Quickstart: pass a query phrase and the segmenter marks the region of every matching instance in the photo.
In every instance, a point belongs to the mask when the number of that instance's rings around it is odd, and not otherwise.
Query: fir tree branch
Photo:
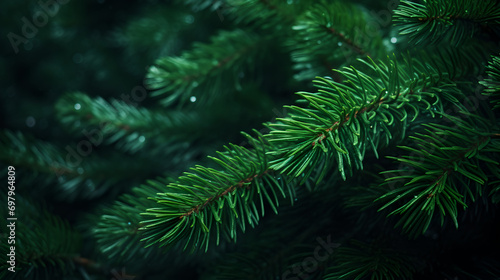
[[[94,154],[79,154],[79,144],[67,145],[64,150],[58,145],[43,141],[19,132],[8,131],[0,131],[0,160],[18,168],[18,173],[23,175],[23,181],[19,184],[20,188],[24,187],[29,188],[36,184],[38,188],[33,192],[47,191],[59,199],[72,201],[78,198],[94,198],[102,195],[110,189],[115,183],[127,181],[130,185],[138,178],[130,169],[135,167],[138,172],[146,172],[147,168],[136,161],[136,165],[130,165],[121,154],[108,154],[105,159]]]
[[[152,96],[168,95],[162,99],[161,103],[166,106],[178,101],[183,104],[193,96],[202,101],[207,101],[213,92],[224,92],[228,90],[227,80],[234,80],[237,85],[235,75],[246,69],[249,64],[258,62],[264,53],[271,38],[240,30],[222,32],[213,37],[210,44],[195,44],[192,51],[185,52],[179,57],[165,57],[156,61],[156,65],[150,67],[144,84],[153,91]]]
[[[491,0],[480,1],[462,0],[438,0],[434,1],[426,1],[422,4],[407,1],[403,1],[395,12],[395,24],[400,27],[400,34],[406,35],[410,35],[411,40],[418,44],[423,43],[429,43],[434,44],[443,41],[449,41],[454,45],[459,45],[467,40],[471,40],[473,36],[477,36],[479,32],[485,33],[489,28],[493,29],[498,40],[498,31],[500,31],[500,6],[497,1]]]
[[[182,240],[185,250],[191,243],[192,249],[203,247],[207,250],[211,236],[216,238],[217,245],[221,234],[235,241],[238,227],[244,232],[247,222],[252,228],[258,223],[260,215],[264,215],[264,199],[268,202],[274,212],[277,212],[278,196],[286,197],[288,193],[293,201],[294,193],[293,188],[278,176],[273,175],[269,170],[265,153],[269,146],[260,135],[257,140],[247,135],[253,146],[253,151],[233,144],[217,157],[210,157],[224,169],[220,170],[197,166],[183,176],[176,182],[168,185],[167,192],[158,194],[154,199],[159,205],[144,212],[145,220],[141,229],[146,231],[143,240],[150,246],[155,243],[159,243],[163,246],[170,246]]]
[[[305,100],[307,107],[289,106],[290,116],[286,118],[279,118],[277,123],[270,123],[271,132],[267,136],[270,142],[276,145],[277,149],[268,152],[276,158],[271,163],[271,168],[285,173],[293,177],[303,176],[308,179],[315,167],[321,170],[317,180],[320,180],[335,163],[344,180],[347,172],[352,175],[352,166],[362,169],[362,161],[366,150],[370,149],[376,153],[380,146],[388,145],[393,139],[392,134],[396,132],[403,138],[409,123],[415,120],[422,110],[434,117],[434,110],[442,111],[442,99],[458,102],[456,97],[463,95],[456,87],[454,82],[450,81],[448,73],[442,73],[432,66],[419,63],[415,58],[406,60],[400,68],[395,60],[390,60],[387,64],[382,62],[364,62],[375,72],[372,76],[362,73],[351,67],[338,71],[348,82],[339,83],[327,78],[316,78],[315,83],[318,88],[318,93],[298,92]]]
[[[376,80],[349,67],[340,72],[350,81],[344,84],[333,82],[325,78],[316,80],[320,90],[319,94],[300,93],[308,101],[312,108],[290,107],[292,112],[289,118],[281,118],[278,123],[270,123],[271,133],[265,137],[272,143],[277,142],[278,146],[265,144],[265,142],[253,140],[255,151],[250,151],[234,145],[218,158],[212,158],[223,167],[224,171],[198,166],[174,183],[169,185],[169,192],[158,196],[154,199],[163,207],[149,209],[145,215],[155,217],[146,221],[143,228],[147,233],[147,237],[143,239],[149,245],[159,242],[167,246],[187,238],[185,249],[190,242],[207,248],[210,229],[214,223],[219,233],[219,225],[233,240],[236,235],[236,217],[246,215],[250,225],[254,226],[259,218],[255,207],[246,206],[238,212],[233,212],[240,196],[232,197],[241,191],[241,197],[247,197],[245,201],[251,201],[252,193],[263,192],[275,211],[276,195],[273,188],[277,188],[284,195],[285,186],[278,184],[274,176],[269,174],[269,170],[281,169],[294,177],[302,176],[304,182],[317,171],[316,181],[320,181],[338,157],[339,171],[345,179],[343,159],[345,157],[349,168],[350,163],[349,153],[354,154],[354,163],[360,168],[366,146],[371,144],[375,152],[382,141],[387,145],[392,138],[391,127],[399,120],[404,133],[407,119],[415,119],[421,109],[433,114],[433,107],[441,110],[439,106],[440,100],[436,93],[437,86],[441,86],[440,91],[448,91],[445,99],[455,100],[461,94],[446,77],[446,73],[440,73],[434,68],[409,59],[404,70],[398,68],[396,60],[385,63],[366,62],[378,76]],[[261,181],[266,181],[274,195],[274,200],[266,193]],[[221,217],[225,208],[230,213],[224,222]],[[222,201],[229,201],[229,209],[221,205]],[[426,81],[415,86],[416,78]],[[244,218],[240,222],[240,228],[245,229]],[[294,162],[290,162],[296,155],[301,156]],[[378,127],[385,132],[381,137]],[[270,155],[271,165],[266,166]]]
[[[66,127],[72,132],[91,134],[97,143],[114,144],[125,151],[134,153],[144,148],[150,141],[163,143],[168,142],[175,147],[175,143],[187,138],[194,139],[200,136],[198,125],[200,118],[200,114],[196,112],[171,111],[167,113],[136,106],[129,104],[124,101],[113,99],[109,102],[99,97],[91,98],[85,94],[77,92],[64,95],[56,105],[57,116]]]
[[[494,104],[494,109],[500,108],[500,56],[492,56],[492,60],[489,63],[487,68],[488,78],[483,81],[480,81],[481,84],[486,87],[483,92],[484,95],[489,96],[494,98],[490,102]]]
[[[141,219],[141,213],[145,212],[147,208],[152,208],[157,204],[148,198],[160,193],[167,181],[157,181],[149,180],[147,184],[133,189],[131,193],[122,195],[111,207],[103,209],[101,214],[95,217],[98,221],[93,223],[92,227],[89,233],[97,240],[98,248],[102,255],[115,262],[128,262],[139,256],[143,259],[153,260],[165,256],[160,251],[153,248],[143,248],[144,244],[140,242],[142,231],[139,231]]]

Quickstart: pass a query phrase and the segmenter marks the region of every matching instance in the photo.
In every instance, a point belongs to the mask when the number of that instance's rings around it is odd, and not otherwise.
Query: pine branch
[[[119,9],[108,0],[88,5],[47,5],[17,9],[7,0],[2,7],[17,24],[6,24],[11,45],[25,54],[0,61],[0,70],[9,82],[0,99],[5,117],[0,122],[12,130],[0,131],[0,181],[6,181],[5,163],[15,166],[19,190],[38,200],[49,200],[52,208],[63,212],[88,233],[82,247],[78,234],[67,223],[20,197],[16,247],[18,274],[10,274],[0,263],[0,279],[128,279],[110,268],[120,265],[130,274],[140,270],[143,279],[301,279],[500,279],[498,209],[500,198],[500,135],[498,121],[499,94],[500,60],[496,55],[488,66],[483,99],[476,95],[477,81],[492,53],[498,54],[500,34],[500,1],[442,0],[403,1],[395,15],[402,36],[392,45],[371,27],[381,26],[384,37],[398,33],[389,22],[396,1],[357,0],[355,5],[339,0],[185,0],[181,1],[151,1]],[[288,115],[266,125],[271,130],[246,139],[251,144],[229,145],[207,163],[203,161],[175,180],[151,180],[112,202],[122,191],[164,171],[176,173],[221,142],[240,142],[226,139],[236,131],[271,117],[265,113],[288,99],[291,88],[305,88],[295,106],[285,106]],[[145,81],[155,96],[137,107],[124,102],[95,96],[132,88],[129,81],[159,56],[155,66],[150,67]],[[331,235],[334,242],[361,241],[318,253],[317,238]],[[105,20],[105,29],[95,20],[83,25],[83,40],[72,26],[90,12]],[[91,96],[75,92],[58,98],[62,89],[86,87]],[[212,39],[176,56],[190,41],[208,38]],[[390,51],[406,52],[416,45],[419,49],[378,62]],[[42,107],[58,100],[56,117]],[[55,118],[71,133],[63,134],[52,122]],[[57,50],[58,55],[37,64],[50,53],[43,50]],[[79,218],[88,211],[96,213],[82,224]],[[85,275],[88,268],[97,268],[102,275]],[[0,251],[5,257],[10,245],[2,241]],[[417,240],[392,228],[397,224]],[[49,26],[41,26],[43,15],[50,16]],[[21,131],[29,130],[44,139],[35,139]],[[309,81],[315,77],[316,90],[309,90]],[[21,41],[11,42],[14,32]],[[187,248],[198,254],[183,254]],[[482,101],[489,96],[494,105]],[[228,26],[237,30],[219,31]],[[5,220],[6,206],[0,210]]]
[[[155,65],[150,67],[144,84],[153,91],[152,96],[164,96],[161,101],[162,105],[167,106],[176,102],[184,104],[194,96],[198,102],[206,102],[214,96],[238,87],[238,74],[247,69],[248,65],[258,63],[272,39],[239,29],[232,31],[224,31],[213,37],[210,44],[204,44],[198,43],[193,46],[193,50],[185,52],[179,57],[165,57],[156,61]],[[228,86],[227,81],[234,81],[234,86]]]
[[[79,144],[69,145],[64,149],[57,145],[40,140],[20,132],[0,131],[0,160],[10,165],[16,166],[20,175],[22,174],[23,179],[19,186],[30,188],[35,184],[39,188],[34,192],[40,195],[39,191],[47,191],[58,199],[71,201],[84,198],[88,199],[98,197],[102,195],[118,182],[133,183],[138,179],[134,172],[130,172],[133,167],[138,173],[146,172],[148,168],[136,161],[136,165],[130,165],[121,154],[108,154],[105,159],[94,154],[90,154],[92,150],[91,142],[87,142],[91,148],[87,151],[88,145],[81,149],[89,153],[84,155],[79,153]],[[4,172],[1,176],[8,173]]]
[[[289,43],[292,50],[292,59],[297,64],[293,67],[300,71],[295,77],[300,80],[308,80],[320,75],[321,73],[330,74],[331,69],[340,67],[350,63],[358,57],[363,57],[367,56],[378,57],[382,50],[385,50],[382,44],[381,34],[370,34],[370,36],[360,31],[365,29],[367,25],[367,15],[355,5],[347,3],[322,1],[308,10],[296,23],[293,27],[295,33]]]
[[[403,164],[401,168],[397,170],[381,172],[390,176],[384,185],[390,187],[389,192],[378,199],[386,202],[381,210],[397,203],[399,207],[389,215],[401,214],[401,218],[397,225],[402,226],[404,230],[412,236],[416,236],[426,231],[434,216],[439,215],[442,226],[445,216],[449,215],[456,227],[458,227],[458,207],[467,207],[466,202],[468,196],[474,202],[483,194],[482,188],[488,180],[487,171],[491,174],[500,174],[500,159],[497,155],[500,150],[500,143],[498,137],[498,127],[492,127],[489,121],[473,116],[466,120],[450,116],[446,116],[455,126],[435,124],[425,124],[427,133],[409,137],[416,143],[415,147],[401,146],[411,154],[400,157],[389,157]]]
[[[290,111],[289,118],[277,118],[278,122],[270,124],[271,132],[267,137],[277,148],[268,153],[276,158],[271,163],[271,168],[295,177],[309,178],[315,168],[320,169],[318,181],[335,165],[345,180],[346,172],[351,176],[353,167],[361,169],[365,151],[371,149],[377,156],[377,150],[399,137],[403,139],[409,123],[415,120],[421,111],[434,117],[434,111],[443,111],[443,100],[457,102],[462,93],[450,79],[448,73],[444,73],[428,64],[422,64],[415,58],[405,59],[404,65],[398,66],[397,60],[390,60],[386,63],[363,61],[374,72],[369,74],[362,73],[351,67],[337,71],[348,81],[344,83],[336,82],[328,78],[317,78],[315,82],[318,93],[298,92],[308,107],[286,106]]]
[[[136,106],[129,104],[124,101],[113,99],[109,102],[99,97],[91,98],[85,94],[77,92],[64,95],[56,105],[57,116],[66,127],[72,132],[91,135],[95,142],[96,146],[102,144],[113,144],[125,151],[134,153],[143,149],[148,142],[161,143],[169,142],[172,147],[176,147],[175,143],[187,138],[192,139],[199,138],[197,125],[200,121],[200,115],[196,112],[171,111],[167,113]]]
[[[142,232],[139,231],[141,218],[140,213],[144,212],[149,208],[153,208],[156,204],[153,200],[146,199],[159,193],[166,182],[162,181],[148,181],[148,185],[139,187],[133,189],[131,194],[123,194],[111,207],[103,209],[102,214],[97,218],[98,222],[93,225],[90,234],[97,240],[98,250],[109,259],[118,262],[128,262],[139,256],[142,259],[152,260],[162,256],[159,251],[152,248],[145,249],[140,241]]]
[[[187,238],[185,248],[191,243],[207,248],[212,224],[215,223],[218,239],[220,229],[234,239],[236,235],[236,216],[247,216],[249,225],[254,226],[258,220],[256,209],[246,206],[238,212],[231,212],[226,206],[218,209],[213,204],[228,200],[230,210],[235,208],[240,196],[233,198],[234,193],[242,191],[246,201],[250,201],[255,191],[265,190],[266,186],[261,185],[263,179],[268,181],[267,186],[283,192],[285,186],[279,184],[269,172],[273,170],[282,170],[292,177],[302,177],[303,183],[316,173],[315,178],[318,183],[338,158],[339,170],[345,180],[344,166],[343,162],[345,157],[347,168],[351,165],[349,153],[354,155],[354,164],[361,169],[363,156],[369,144],[375,152],[381,145],[388,145],[392,138],[392,131],[396,131],[396,120],[399,120],[402,137],[407,126],[407,120],[416,118],[421,110],[434,115],[432,108],[442,111],[439,94],[446,100],[456,101],[461,93],[447,77],[447,73],[442,73],[428,65],[423,65],[411,59],[405,62],[406,68],[398,68],[396,60],[392,60],[387,63],[364,62],[377,74],[377,80],[355,70],[347,68],[340,72],[349,82],[344,84],[333,82],[325,78],[317,80],[320,90],[318,94],[301,93],[312,108],[289,107],[292,112],[289,118],[279,119],[279,123],[270,123],[271,133],[265,137],[271,142],[280,144],[276,146],[253,140],[256,150],[252,152],[234,145],[227,149],[228,155],[221,154],[222,158],[214,160],[224,167],[223,172],[198,166],[174,183],[169,185],[169,192],[155,198],[163,207],[150,209],[145,215],[155,217],[146,221],[144,228],[147,232],[147,237],[143,239],[150,245],[158,242],[169,245]],[[276,212],[274,205],[276,201],[267,196],[268,200]],[[240,219],[239,224],[244,231],[245,219]],[[266,166],[270,155],[271,165]],[[266,156],[260,154],[268,149]],[[224,212],[228,217],[220,218]],[[417,79],[426,82],[415,83]],[[238,157],[228,157],[230,153]]]
[[[145,216],[142,229],[146,237],[142,239],[150,246],[158,242],[163,246],[171,246],[176,243],[182,241],[185,249],[190,245],[192,249],[205,247],[206,251],[211,237],[215,237],[218,245],[221,235],[229,239],[236,240],[238,226],[244,232],[247,224],[253,227],[259,222],[259,216],[264,215],[265,199],[276,214],[279,196],[286,197],[288,193],[293,201],[294,191],[291,185],[286,183],[269,169],[267,157],[264,152],[271,147],[260,135],[255,139],[246,135],[254,149],[250,150],[236,145],[225,147],[225,152],[219,152],[219,157],[211,157],[215,163],[221,166],[222,170],[198,166],[192,168],[190,173],[186,173],[175,182],[167,186],[167,192],[159,194],[153,198],[159,205],[143,214]]]
[[[0,132],[0,159],[8,163],[21,167],[30,167],[44,173],[57,173],[61,171],[70,174],[77,174],[77,171],[66,164],[63,157],[64,153],[56,146],[46,142],[38,141],[32,137],[25,135],[20,132],[13,132],[6,130]]]
[[[494,98],[490,102],[494,105],[493,109],[500,108],[500,56],[492,56],[492,60],[489,63],[487,68],[488,78],[480,82],[484,86],[486,87],[483,92],[484,95]]]
[[[436,0],[434,1],[426,1],[422,4],[407,1],[403,1],[395,12],[395,24],[400,27],[400,34],[405,35],[409,35],[411,40],[418,44],[434,44],[444,41],[457,46],[466,41],[470,40],[475,36],[489,32],[492,30],[497,40],[500,29],[500,6],[497,1],[491,0],[480,1],[462,0]]]

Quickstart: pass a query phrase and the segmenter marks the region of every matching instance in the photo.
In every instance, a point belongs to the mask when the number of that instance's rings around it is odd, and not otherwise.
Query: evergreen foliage
[[[0,191],[1,201],[15,195],[16,237],[16,273],[7,270],[11,264],[2,260],[0,279],[269,279],[300,280],[429,279],[500,279],[498,204],[500,200],[500,128],[498,124],[500,101],[500,3],[492,0],[355,1],[331,0],[198,0],[132,3],[128,6],[109,0],[96,3],[59,3],[53,15],[29,37],[30,43],[16,43],[7,35],[12,48],[0,46],[7,53],[18,47],[18,55],[0,61],[2,115],[0,134],[0,180],[7,182],[9,166],[15,167],[15,192]],[[8,19],[0,19],[7,31],[26,33],[19,20],[43,7],[5,3]],[[1,233],[0,253],[5,257],[12,249],[7,242],[9,231]],[[3,206],[2,217],[14,216]]]
[[[352,175],[352,166],[362,170],[362,162],[367,148],[371,148],[376,152],[381,146],[389,144],[393,137],[391,131],[397,131],[403,139],[409,122],[414,121],[422,109],[434,116],[434,110],[442,110],[441,98],[434,92],[439,92],[442,97],[457,101],[460,94],[452,81],[431,67],[419,64],[417,60],[410,59],[405,67],[399,68],[396,60],[391,60],[387,63],[367,63],[373,70],[372,76],[359,72],[354,67],[346,68],[339,72],[347,82],[337,83],[325,77],[314,81],[319,90],[316,94],[302,92],[298,93],[308,102],[309,108],[290,106],[290,118],[277,119],[279,122],[271,124],[270,140],[278,146],[277,150],[269,152],[277,156],[272,167],[295,177],[305,174],[304,178],[310,178],[311,171],[320,166],[321,172],[318,182],[335,164],[344,180],[346,170]],[[420,76],[413,76],[413,73],[420,73]],[[416,83],[417,77],[420,84]]]
[[[269,42],[268,38],[259,37],[251,33],[240,30],[224,32],[213,38],[211,44],[194,44],[194,51],[184,53],[179,57],[162,57],[149,70],[146,80],[148,88],[154,90],[152,96],[169,94],[160,103],[167,106],[178,100],[182,104],[188,101],[192,95],[202,100],[222,94],[217,91],[223,87],[221,83],[231,80],[238,80],[238,75],[245,70],[244,65],[248,65],[249,62],[256,63],[263,50]]]
[[[16,203],[18,216],[25,218],[16,220],[16,225],[15,229],[17,242],[9,245],[7,242],[2,242],[1,247],[2,252],[10,252],[11,245],[15,246],[16,273],[13,273],[7,269],[11,266],[6,262],[2,263],[0,275],[1,279],[49,279],[55,277],[74,274],[76,266],[84,261],[79,255],[81,244],[81,238],[78,232],[71,228],[67,221],[55,216],[38,206],[32,201],[27,201],[23,197],[17,196]],[[7,208],[3,206],[2,213],[2,217],[8,217],[7,212]],[[7,196],[2,193],[2,199],[7,200]]]
[[[188,136],[196,137],[196,131],[190,131],[186,129],[192,128],[192,124],[200,121],[200,116],[195,112],[172,111],[167,113],[159,111],[152,111],[142,107],[138,107],[121,100],[113,100],[109,102],[99,97],[93,99],[82,93],[73,93],[62,97],[56,105],[56,109],[60,120],[67,128],[70,132],[76,133],[86,128],[87,131],[98,130],[102,133],[102,139],[94,139],[97,141],[105,141],[104,144],[114,144],[121,150],[128,152],[134,153],[143,149],[145,144],[152,142],[145,139],[150,139],[153,141],[166,142],[175,147],[175,144]],[[75,106],[79,109],[75,115]],[[185,129],[184,133],[180,132]]]
[[[407,201],[390,214],[402,214],[399,224],[414,236],[426,232],[433,217],[438,213],[442,226],[445,216],[449,215],[455,227],[458,227],[458,208],[466,208],[468,203],[472,203],[479,199],[483,192],[488,180],[498,180],[499,163],[495,156],[499,151],[498,130],[496,126],[491,127],[489,120],[475,118],[468,120],[464,117],[460,118],[445,116],[450,119],[451,125],[431,124],[425,124],[425,134],[418,133],[414,136],[410,136],[414,143],[414,147],[403,146],[402,148],[411,153],[394,159],[402,163],[399,170],[383,171],[391,176],[386,179],[387,184],[396,185],[395,189],[380,197],[379,200],[391,200],[381,208],[381,210],[402,200]],[[410,169],[412,174],[408,175]]]
[[[252,150],[247,149],[240,146],[232,145],[212,159],[220,165],[221,170],[199,166],[192,168],[190,172],[181,176],[177,182],[168,185],[168,192],[157,195],[154,199],[160,206],[148,209],[143,227],[146,231],[147,236],[143,240],[150,244],[158,242],[168,246],[185,239],[185,249],[192,243],[193,248],[208,248],[211,234],[215,235],[217,245],[221,236],[236,240],[237,227],[244,232],[247,224],[252,227],[256,225],[259,219],[265,212],[264,202],[270,205],[276,214],[279,203],[278,198],[289,196],[293,199],[293,187],[279,176],[275,176],[269,169],[266,156],[267,144],[259,134],[257,139],[247,136],[249,141],[252,145]]]
[[[499,93],[500,95],[500,57],[494,55],[488,66],[487,72],[489,75],[489,77],[480,83],[486,87],[484,91],[485,95],[493,97],[491,102],[495,104],[494,109],[499,108],[500,106]]]

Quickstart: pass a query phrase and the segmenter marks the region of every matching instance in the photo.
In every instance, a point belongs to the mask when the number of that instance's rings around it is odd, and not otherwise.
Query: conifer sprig
[[[209,168],[198,165],[182,176],[174,183],[168,185],[165,193],[159,193],[153,199],[160,205],[149,209],[143,214],[145,220],[141,229],[145,231],[145,236],[142,240],[147,242],[148,246],[158,242],[163,246],[170,246],[182,240],[185,249],[192,245],[191,249],[200,248],[208,249],[210,238],[214,237],[218,245],[221,236],[236,241],[238,227],[244,232],[247,224],[253,227],[257,225],[260,217],[264,215],[267,203],[276,214],[279,197],[289,196],[292,200],[294,196],[293,185],[284,182],[279,175],[274,175],[268,164],[268,157],[265,152],[270,146],[259,134],[257,139],[246,135],[253,148],[252,150],[235,145],[226,146],[224,152],[219,152],[217,157],[211,157],[222,169]]]
[[[214,97],[219,96],[224,92],[232,89],[236,89],[239,85],[239,76],[242,71],[247,70],[249,64],[255,65],[263,56],[271,38],[247,31],[238,29],[231,31],[223,31],[213,37],[209,44],[195,43],[191,51],[187,51],[178,57],[165,57],[158,59],[154,65],[150,67],[145,80],[146,86],[153,91],[151,96],[162,96],[160,103],[166,106],[176,103],[184,104],[194,96],[198,103],[209,100]],[[227,80],[233,81],[233,86],[228,86]]]
[[[147,185],[142,185],[133,189],[131,194],[124,194],[115,202],[113,206],[103,209],[98,217],[99,221],[91,227],[88,233],[92,235],[96,240],[98,249],[102,255],[115,262],[126,262],[131,261],[139,256],[144,259],[151,260],[162,256],[161,252],[155,248],[144,248],[144,244],[140,242],[142,231],[139,230],[142,219],[141,214],[149,208],[156,206],[155,201],[148,199],[160,192],[168,182],[165,180],[149,180]]]
[[[418,44],[430,43],[433,44],[444,41],[449,42],[454,45],[459,45],[468,40],[480,34],[492,33],[498,39],[500,28],[500,6],[497,1],[493,0],[476,1],[466,0],[436,0],[430,1],[426,0],[421,4],[409,1],[402,1],[395,13],[394,21],[400,28],[400,34],[410,36],[411,40]]]
[[[422,111],[434,117],[434,111],[442,111],[442,99],[456,101],[461,92],[449,78],[449,74],[427,64],[425,65],[413,58],[407,58],[400,67],[395,59],[385,62],[363,61],[371,69],[373,73],[363,73],[352,67],[343,69],[337,72],[347,81],[343,83],[333,81],[329,78],[316,78],[315,83],[318,93],[298,92],[308,107],[288,106],[291,116],[284,118],[279,118],[277,122],[269,125],[271,132],[267,137],[277,148],[268,153],[276,158],[271,163],[271,167],[293,177],[303,176],[307,179],[317,167],[319,171],[318,182],[335,164],[344,180],[347,174],[352,175],[353,167],[361,169],[366,150],[371,149],[377,156],[377,151],[381,146],[388,145],[396,136],[403,139],[409,123],[415,120]]]
[[[129,103],[123,100],[112,99],[109,102],[100,97],[92,98],[84,93],[76,92],[67,94],[60,99],[56,105],[57,116],[67,129],[73,132],[80,133],[85,132],[92,135],[95,141],[106,144],[114,144],[122,150],[133,153],[143,149],[146,144],[152,141],[157,142],[171,142],[180,141],[189,136],[193,138],[196,137],[196,124],[201,120],[198,112],[185,112],[180,110],[165,112],[148,109],[137,104]]]
[[[31,135],[19,132],[6,131],[0,131],[0,159],[10,165],[16,166],[18,174],[22,174],[23,180],[17,185],[20,189],[24,187],[28,188],[36,184],[39,188],[32,191],[38,194],[47,192],[62,200],[88,199],[97,197],[102,195],[118,182],[128,181],[130,184],[136,180],[136,176],[129,171],[136,168],[137,172],[147,172],[138,159],[136,167],[125,162],[123,155],[114,153],[107,154],[106,159],[95,154],[91,154],[92,148],[90,141],[83,149],[77,144],[67,145],[64,149],[57,145],[35,138]],[[82,150],[91,146],[90,150],[85,150],[89,154],[78,154]]]
[[[57,146],[50,143],[36,139],[30,135],[24,134],[20,131],[14,132],[7,130],[0,132],[0,159],[12,165],[23,168],[35,169],[40,173],[49,173],[51,178],[55,175],[66,175],[75,176],[78,174],[77,170],[74,166],[70,166],[64,158],[65,152]]]

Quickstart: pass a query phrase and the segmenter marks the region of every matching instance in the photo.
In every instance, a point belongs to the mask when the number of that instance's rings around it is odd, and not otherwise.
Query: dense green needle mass
[[[494,105],[494,109],[500,108],[500,99],[499,101],[500,93],[500,56],[494,56],[490,62],[488,66],[487,71],[489,77],[483,81],[479,82],[485,87],[484,94],[492,97],[491,103],[495,104]]]
[[[7,43],[0,47],[7,55],[0,63],[1,90],[0,167],[2,218],[9,226],[0,231],[1,279],[130,279],[271,280],[500,279],[500,218],[498,214],[500,198],[500,1],[439,0],[401,1],[293,0],[207,0],[123,2],[108,0],[86,2],[40,1],[25,5],[8,2],[4,4],[5,17],[0,17]]]
[[[372,149],[376,155],[381,146],[387,146],[396,138],[404,138],[406,129],[418,118],[419,112],[428,112],[434,117],[436,112],[440,113],[443,109],[443,98],[456,103],[463,96],[447,73],[440,73],[438,68],[420,64],[416,59],[408,58],[403,65],[398,65],[396,60],[391,60],[387,63],[379,62],[365,62],[371,69],[371,75],[360,72],[353,67],[342,69],[339,73],[347,82],[339,83],[327,78],[315,79],[315,84],[318,89],[317,93],[298,92],[298,94],[308,102],[308,108],[289,106],[291,117],[278,119],[277,123],[271,123],[270,141],[278,146],[276,150],[270,151],[277,159],[273,161],[273,167],[295,177],[305,174],[308,179],[313,170],[321,166],[320,181],[333,166],[337,166],[342,178],[346,178],[346,169],[352,175],[352,166],[362,170],[362,163],[366,149]],[[392,133],[401,135],[393,137]],[[418,76],[411,73],[420,73]]]

